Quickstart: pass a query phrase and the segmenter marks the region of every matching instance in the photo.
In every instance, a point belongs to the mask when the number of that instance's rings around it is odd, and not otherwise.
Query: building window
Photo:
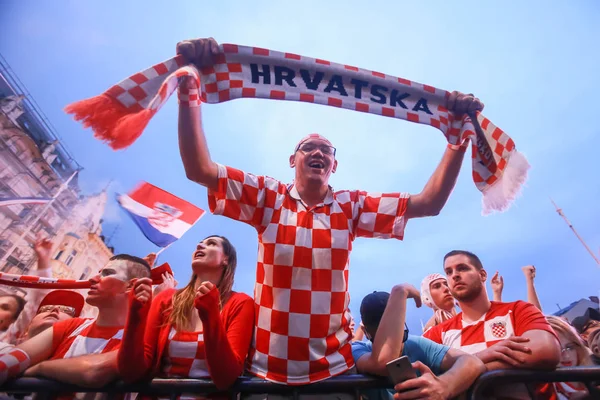
[[[37,223],[36,224],[31,230],[34,234],[40,232],[42,229],[44,227],[42,222],[41,221]]]
[[[9,273],[17,274],[21,274],[24,272],[26,265],[23,263],[19,262],[19,260],[13,256],[9,256],[3,269]]]
[[[91,268],[90,267],[86,267],[86,268],[83,272],[79,279],[79,280],[83,280],[87,278],[91,272]]]
[[[73,260],[76,256],[77,255],[77,251],[76,250],[72,250],[71,254],[67,257],[66,262],[65,260],[66,265],[70,266]]]
[[[22,219],[26,217],[27,217],[31,210],[31,208],[24,207],[21,211],[18,216]]]
[[[62,255],[64,251],[62,250],[60,250],[54,258],[54,260],[59,260],[59,259]]]

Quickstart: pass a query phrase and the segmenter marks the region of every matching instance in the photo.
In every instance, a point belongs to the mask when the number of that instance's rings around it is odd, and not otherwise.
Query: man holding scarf
[[[334,191],[329,184],[330,175],[337,170],[336,149],[328,139],[318,134],[311,134],[300,140],[289,159],[289,166],[295,169],[295,181],[290,185],[265,176],[257,176],[213,162],[210,156],[201,121],[200,103],[189,99],[197,98],[199,91],[195,78],[182,78],[179,89],[179,140],[182,159],[188,179],[207,187],[211,212],[244,222],[254,227],[259,235],[259,244],[255,296],[256,318],[255,334],[249,355],[249,372],[275,382],[291,385],[309,384],[355,370],[350,343],[351,338],[348,285],[349,256],[355,237],[402,238],[407,219],[438,215],[454,187],[467,146],[450,146],[445,152],[439,165],[421,193],[413,195],[405,193],[370,193],[363,191]],[[178,44],[176,51],[199,68],[211,66],[219,49],[213,38],[187,41]],[[457,115],[482,110],[484,105],[472,95],[453,92],[448,100],[447,108]]]

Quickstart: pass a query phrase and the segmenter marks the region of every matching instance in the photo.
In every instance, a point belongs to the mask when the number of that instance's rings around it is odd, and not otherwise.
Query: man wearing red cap
[[[82,318],[71,318],[53,323],[51,327],[25,341],[12,350],[0,355],[0,384],[31,367],[29,374],[38,375],[71,383],[91,386],[116,377],[116,351],[120,345],[127,313],[130,294],[144,285],[151,286],[150,268],[147,262],[140,258],[124,254],[112,257],[97,275],[90,279],[92,284],[86,299],[87,303],[98,308],[98,315],[96,319]],[[81,311],[83,304],[73,303],[58,305],[51,303],[62,302],[71,295],[59,292],[50,297],[40,308],[39,320],[36,324],[43,325],[45,319],[58,308],[63,312],[76,314]]]
[[[421,193],[412,196],[406,193],[372,193],[355,190],[334,191],[329,184],[329,176],[337,170],[336,149],[330,141],[318,134],[311,134],[300,141],[289,158],[289,166],[295,169],[294,183],[286,184],[265,176],[257,176],[212,162],[202,127],[199,104],[185,100],[198,89],[195,79],[186,78],[180,83],[179,138],[181,155],[188,178],[207,187],[211,212],[244,222],[254,227],[259,235],[257,274],[254,294],[256,310],[255,333],[249,356],[249,373],[277,382],[292,385],[308,384],[350,371],[355,367],[350,344],[351,339],[348,285],[349,257],[355,237],[402,238],[407,219],[437,215],[444,205],[455,184],[465,152],[465,147],[447,149],[439,166]],[[177,52],[200,68],[210,66],[219,50],[215,39],[199,39],[178,43]],[[483,104],[473,96],[455,92],[449,97],[448,108],[457,114],[483,109]]]
[[[35,314],[26,328],[25,333],[18,338],[15,344],[18,344],[35,336],[57,323],[57,322],[79,317],[85,301],[83,297],[80,293],[69,290],[54,290],[47,294],[41,301]],[[0,354],[14,347],[12,344],[4,343],[0,343]]]

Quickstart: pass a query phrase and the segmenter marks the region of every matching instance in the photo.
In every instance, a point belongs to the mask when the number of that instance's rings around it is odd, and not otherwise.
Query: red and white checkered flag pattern
[[[31,362],[29,355],[21,349],[16,348],[9,352],[5,353],[0,356],[0,385],[4,383],[7,380],[16,376],[17,376],[28,368]]]
[[[122,81],[99,96],[69,105],[65,110],[87,126],[93,128],[96,136],[105,141],[114,149],[127,147],[137,139],[149,121],[176,89],[179,78],[192,75],[200,84],[199,100],[209,103],[218,103],[239,98],[257,98],[300,101],[326,105],[402,119],[435,127],[442,131],[450,145],[459,145],[470,139],[473,146],[473,178],[478,189],[484,193],[484,213],[505,210],[515,198],[525,180],[529,166],[525,158],[516,151],[512,139],[477,111],[475,123],[468,115],[458,118],[445,108],[449,92],[437,88],[381,73],[351,66],[273,50],[229,44],[222,44],[214,65],[200,70],[186,64],[181,55],[153,66]],[[181,93],[180,102],[197,105],[196,93]]]

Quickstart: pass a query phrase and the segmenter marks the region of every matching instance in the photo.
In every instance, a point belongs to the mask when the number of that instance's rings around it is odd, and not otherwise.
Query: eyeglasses
[[[336,148],[332,146],[321,144],[318,145],[314,143],[304,143],[297,148],[297,150],[301,151],[306,154],[306,153],[310,153],[318,149],[324,154],[326,155],[335,156],[336,152]]]
[[[76,316],[75,315],[75,309],[76,308],[67,306],[61,305],[46,305],[41,307],[38,311],[38,313],[51,312],[54,310],[58,310],[58,311],[69,315],[72,317]]]

